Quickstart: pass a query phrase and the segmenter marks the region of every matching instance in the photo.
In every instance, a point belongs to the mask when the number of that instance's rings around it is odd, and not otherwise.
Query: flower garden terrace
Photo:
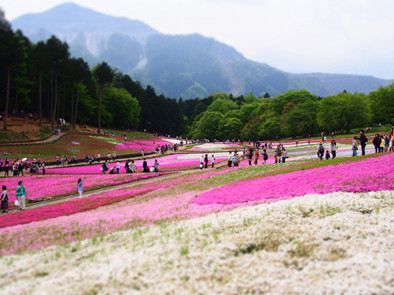
[[[186,167],[168,174],[140,174],[101,175],[97,165],[76,167],[48,169],[48,176],[28,176],[22,178],[32,197],[46,196],[56,199],[57,189],[67,195],[76,195],[76,178],[86,174],[85,186],[87,191],[82,198],[69,198],[1,216],[0,241],[1,263],[10,275],[20,271],[26,275],[17,280],[24,291],[34,293],[33,285],[41,284],[42,288],[52,287],[60,293],[67,289],[111,293],[112,278],[104,276],[99,284],[93,271],[85,274],[85,286],[77,283],[72,286],[55,271],[48,271],[40,260],[49,262],[50,270],[63,260],[77,261],[86,255],[92,258],[76,263],[63,263],[62,271],[68,279],[73,271],[81,274],[79,266],[92,270],[106,260],[111,270],[120,267],[122,274],[113,274],[119,280],[118,287],[124,291],[135,288],[156,294],[161,287],[171,293],[171,285],[187,293],[193,293],[199,288],[225,288],[231,294],[223,280],[236,287],[234,293],[242,293],[242,286],[250,291],[275,290],[274,284],[267,282],[258,284],[258,273],[267,267],[271,269],[266,276],[278,281],[280,269],[290,275],[283,280],[292,286],[301,286],[312,292],[307,279],[297,276],[298,282],[290,278],[297,271],[313,277],[317,261],[325,261],[323,269],[331,269],[333,281],[338,282],[348,267],[359,267],[361,276],[366,269],[375,275],[360,287],[344,280],[338,285],[325,283],[324,290],[369,290],[380,283],[376,290],[390,291],[392,265],[380,259],[392,257],[388,249],[390,238],[380,247],[374,244],[372,257],[378,259],[385,274],[375,274],[373,264],[354,264],[356,258],[363,254],[372,234],[378,239],[392,235],[393,180],[393,153],[350,158],[349,145],[343,144],[336,160],[320,161],[316,159],[316,152],[301,145],[288,147],[293,153],[285,164],[274,164],[271,152],[267,165],[249,165],[247,160],[243,160],[238,167],[227,167],[225,154],[215,168],[199,169],[199,155],[170,155],[159,158],[160,169]],[[206,277],[200,272],[204,268],[198,256],[220,268],[223,275],[217,278],[208,266]],[[152,268],[154,261],[141,254],[144,248],[158,257],[157,268],[153,273],[146,271],[146,267]],[[117,259],[116,253],[138,268],[128,268]],[[4,291],[11,290],[13,284],[1,276]],[[33,273],[21,265],[34,260]],[[247,272],[253,284],[247,284],[241,270]],[[125,278],[135,276],[135,286],[131,286]],[[371,232],[370,219],[374,219],[377,231]],[[237,275],[230,275],[229,268],[235,264],[239,266],[234,270]],[[153,282],[153,276],[165,276],[163,280]],[[7,186],[11,190],[13,178],[7,178]],[[189,267],[197,267],[194,274],[185,271]],[[348,242],[348,235],[359,248]],[[352,274],[353,281],[360,277],[356,274]],[[151,282],[149,286],[142,283],[147,280]],[[235,225],[239,230],[231,230]],[[136,162],[139,169],[142,163]]]

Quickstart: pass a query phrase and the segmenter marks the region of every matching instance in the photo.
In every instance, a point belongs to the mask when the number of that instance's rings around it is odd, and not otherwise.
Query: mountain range
[[[216,92],[225,92],[237,95],[252,93],[257,96],[262,96],[267,92],[272,96],[291,90],[306,89],[319,96],[333,95],[343,91],[367,93],[378,88],[394,82],[369,76],[315,73],[305,74],[293,74],[282,71],[263,63],[255,62],[247,59],[234,48],[210,38],[198,34],[184,35],[165,35],[140,21],[106,15],[73,3],[65,3],[41,13],[22,15],[11,22],[14,29],[19,29],[34,42],[48,39],[52,34],[68,43],[73,56],[84,58],[91,66],[105,60],[113,67],[145,85],[152,85],[158,93],[174,98],[187,98],[204,97]]]

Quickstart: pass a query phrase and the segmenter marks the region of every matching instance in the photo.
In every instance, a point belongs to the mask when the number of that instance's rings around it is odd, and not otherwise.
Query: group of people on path
[[[29,162],[25,159],[15,159],[11,164],[7,157],[4,161],[0,160],[0,169],[4,169],[4,172],[3,176],[6,177],[10,176],[11,171],[11,175],[15,177],[20,176],[24,176],[24,170],[26,173],[29,169],[30,174],[33,175],[38,175],[39,173],[40,168],[41,170],[43,175],[45,175],[45,168],[46,170],[45,161],[41,162],[35,158],[32,162]],[[3,167],[4,164],[4,168]]]

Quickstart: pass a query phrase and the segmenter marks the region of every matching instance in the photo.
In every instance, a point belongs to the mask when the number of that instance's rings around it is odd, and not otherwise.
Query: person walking
[[[4,176],[7,176],[8,178],[9,174],[9,166],[7,158],[5,162],[5,167],[4,172],[5,170]]]
[[[42,174],[43,175],[45,175],[46,170],[45,169],[45,161],[41,164]]]
[[[159,164],[157,160],[158,159],[155,159],[154,166],[154,170],[155,172],[159,172]]]
[[[386,135],[384,139],[384,143],[385,143],[384,147],[384,151],[385,153],[388,152],[389,149],[390,141],[389,137]]]
[[[323,159],[324,153],[324,147],[322,142],[320,142],[318,148],[317,154],[321,161]]]
[[[211,157],[211,164],[212,168],[214,168],[215,158],[213,154]]]
[[[129,165],[129,168],[131,173],[135,173],[136,171],[136,165],[133,159]]]
[[[79,178],[77,184],[77,189],[79,194],[79,198],[81,198],[83,193],[83,186],[84,178],[80,179],[82,178]]]
[[[352,157],[357,157],[357,153],[358,147],[357,137],[355,135],[352,141],[352,149],[353,153]]]
[[[1,203],[1,207],[2,213],[8,213],[8,200],[7,189],[5,185],[2,186]]]
[[[262,163],[266,164],[266,162],[268,159],[268,155],[266,151],[266,149],[264,149],[263,152],[263,160],[264,162]]]
[[[231,167],[232,165],[233,158],[231,150],[229,153],[228,160],[228,167]]]
[[[375,148],[375,153],[379,153],[380,151],[380,144],[381,142],[379,134],[375,134],[375,136],[373,140],[373,144]]]
[[[205,154],[204,163],[205,161],[205,168],[209,167],[208,166],[208,154]]]
[[[252,164],[253,153],[253,149],[251,147],[248,151],[248,155],[247,153],[249,165],[250,167]]]
[[[285,163],[287,155],[287,151],[286,151],[285,147],[282,147],[282,163]]]
[[[328,149],[326,151],[326,155],[325,156],[326,160],[329,160],[330,158],[330,153]]]
[[[276,150],[275,151],[276,156],[277,154],[277,159],[278,163],[281,163],[282,151],[280,148],[280,145],[278,145]]]
[[[379,152],[382,153],[384,152],[385,142],[383,135],[381,135],[380,138],[380,143]]]
[[[106,173],[107,169],[107,167],[106,162],[104,162],[101,167],[101,173],[104,174]]]
[[[362,154],[363,155],[365,155],[365,150],[366,144],[368,140],[366,136],[365,135],[363,130],[360,130],[360,137],[356,139],[358,139],[359,140],[361,148]],[[333,154],[333,158],[334,160],[334,156]]]
[[[26,190],[25,186],[24,186],[22,181],[19,181],[16,190],[16,196],[19,202],[19,208],[20,210],[24,210],[25,208],[25,202]]]
[[[243,161],[245,159],[246,153],[246,148],[244,148],[243,151]]]
[[[257,148],[255,151],[255,155],[254,158],[255,156],[254,162],[256,166],[258,163],[259,157],[259,153]]]
[[[119,174],[120,169],[120,165],[119,160],[116,164],[116,174]]]
[[[336,142],[337,141],[333,140],[331,142],[331,149],[332,159],[335,159],[336,158],[336,154],[337,148]],[[365,145],[364,148],[365,150]]]
[[[202,155],[200,159],[200,168],[202,171],[203,167],[204,159],[204,155]]]

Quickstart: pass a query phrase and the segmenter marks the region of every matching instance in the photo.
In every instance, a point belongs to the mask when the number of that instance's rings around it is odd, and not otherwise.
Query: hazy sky
[[[310,72],[344,73],[373,75],[378,77],[394,79],[394,0],[388,0],[109,0],[77,0],[73,2],[107,14],[141,20],[161,32],[168,34],[180,34],[199,33],[230,45],[234,47],[248,58],[256,61],[263,62],[283,70],[296,73]],[[31,12],[40,12],[67,1],[57,0],[1,0],[0,6],[5,10],[7,19],[11,20],[23,14]]]

